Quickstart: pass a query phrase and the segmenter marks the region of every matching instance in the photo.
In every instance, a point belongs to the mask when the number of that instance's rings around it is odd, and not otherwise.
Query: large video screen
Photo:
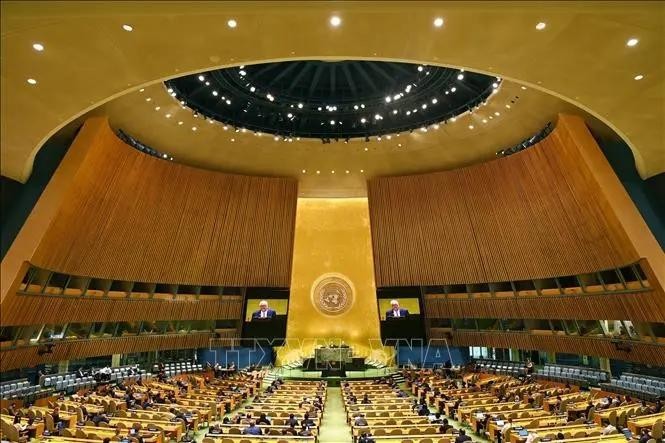
[[[413,339],[425,339],[423,318],[421,312],[420,289],[415,287],[406,287],[402,288],[379,288],[377,291],[377,300],[380,319],[380,323],[381,335],[383,343],[387,345],[399,345],[401,340],[403,346]]]
[[[242,338],[244,346],[277,346],[282,344],[286,335],[286,331],[289,297],[289,289],[259,288],[247,288],[245,307]]]

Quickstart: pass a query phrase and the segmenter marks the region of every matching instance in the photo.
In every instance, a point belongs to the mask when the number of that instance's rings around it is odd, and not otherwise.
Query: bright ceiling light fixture
[[[537,22],[536,29],[539,30],[544,30],[546,27],[547,26],[545,22],[539,22],[538,24]]]
[[[444,19],[440,17],[436,17],[433,22],[434,26],[438,28],[442,27],[444,23]]]
[[[31,85],[35,85],[37,84],[37,80],[36,80],[32,78],[28,78],[27,81],[27,83]]]
[[[459,80],[463,80],[464,78],[464,74],[460,73],[459,75],[458,73],[457,79]]]
[[[128,32],[129,32],[133,31],[133,26],[132,26],[128,24],[123,24],[122,27],[122,29]]]
[[[631,39],[627,40],[626,45],[630,47],[634,47],[635,46],[639,43],[639,39],[635,38],[629,38]]]
[[[639,74],[634,77],[635,78],[633,79],[638,81],[643,79],[645,75]]]
[[[234,19],[229,19],[227,22],[227,26],[230,28],[236,28],[237,26],[237,21]]]
[[[340,17],[338,16],[332,16],[330,19],[330,23],[333,27],[337,27],[340,26],[342,21]]]
[[[45,49],[44,45],[40,43],[34,43],[32,46],[34,50],[41,52],[42,51]]]

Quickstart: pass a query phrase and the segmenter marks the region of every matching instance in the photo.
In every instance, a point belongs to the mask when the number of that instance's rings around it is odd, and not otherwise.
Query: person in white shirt
[[[616,432],[617,428],[611,424],[608,420],[603,420],[603,429],[601,433],[603,435],[608,435]]]
[[[397,300],[393,300],[392,299],[391,304],[392,309],[387,311],[386,314],[386,319],[399,318],[409,317],[409,312],[407,309],[401,308],[399,307],[399,303]]]
[[[502,437],[502,441],[509,441],[507,435],[509,431],[512,427],[512,418],[510,418],[502,427],[500,432]]]
[[[536,432],[530,432],[525,442],[526,443],[534,443],[539,436],[538,435]]]
[[[255,311],[252,315],[252,320],[261,319],[273,319],[276,315],[276,311],[270,309],[266,300],[262,300],[259,304],[259,310]]]

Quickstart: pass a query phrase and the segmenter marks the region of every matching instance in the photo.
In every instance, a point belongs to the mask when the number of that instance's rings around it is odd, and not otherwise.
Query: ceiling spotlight
[[[391,135],[387,135],[386,137],[389,141],[392,137]]]
[[[156,106],[154,109],[156,110],[154,111],[159,111],[161,109],[160,106]]]
[[[386,103],[390,103],[392,99],[391,98],[390,96],[386,96],[385,99]]]
[[[527,90],[527,87],[525,86],[521,86],[522,91],[523,90]]]
[[[460,73],[459,75],[458,73],[457,79],[459,80],[463,80],[464,78],[464,74]]]
[[[437,104],[438,100],[437,98],[434,98],[431,100],[432,104]]]
[[[331,173],[334,174],[335,174],[335,170],[332,170]]]
[[[483,123],[487,123],[488,120],[487,119],[483,119],[482,122]]]
[[[402,144],[400,143],[399,142],[397,146],[399,147],[402,147]]]
[[[208,119],[208,123],[211,124],[215,123],[214,122],[214,120],[212,119]]]
[[[425,127],[421,127],[423,128],[420,128],[422,132],[427,132],[427,128]]]
[[[300,109],[302,109],[304,105],[302,103],[298,103],[297,107]]]
[[[427,104],[422,104],[421,108],[423,109],[427,109]]]
[[[223,130],[226,130],[224,131],[228,130],[228,126],[226,125],[224,125],[223,128]]]
[[[231,142],[235,142],[235,138],[231,138],[230,140]]]
[[[149,102],[151,101],[151,97],[149,97],[145,99],[148,103]],[[30,84],[30,79],[29,82]]]
[[[424,66],[418,66],[417,69],[419,72],[422,72],[424,68],[422,67]]]
[[[435,124],[433,125],[434,129],[438,130],[440,126],[439,124]]]
[[[500,116],[500,112],[496,111],[498,112],[494,112],[494,115],[499,116]]]
[[[366,107],[364,106],[366,105],[362,104],[359,106],[364,109]]]
[[[637,45],[639,41],[637,38],[631,38],[627,41],[626,45],[630,47],[633,47]]]
[[[193,126],[192,129],[192,131],[197,131],[197,127],[195,126]]]
[[[472,130],[473,128],[474,130],[474,126],[473,125],[469,125],[468,128]]]
[[[227,26],[231,28],[236,28],[237,26],[237,21],[234,19],[229,19],[227,22]]]
[[[303,168],[302,173],[305,174],[306,172],[305,168],[304,170]]]
[[[396,109],[395,108],[392,112],[394,115],[398,113],[398,110]]]
[[[43,51],[45,49],[43,45],[44,44],[38,43],[34,43],[32,46],[34,50],[38,51],[39,52]],[[631,46],[633,46],[632,44]]]
[[[171,118],[171,114],[166,114],[165,117],[167,118]]]
[[[368,149],[367,146],[366,148],[365,146],[364,151],[366,151],[367,153]],[[370,138],[366,137],[366,141],[369,141],[369,139]]]
[[[330,125],[335,125],[335,120],[330,120]]]
[[[231,100],[228,100],[228,99],[224,102],[228,105],[231,105]]]
[[[179,125],[183,125],[183,121],[179,121],[178,124]]]
[[[508,104],[507,104],[504,106],[508,109],[509,109],[512,107]]]
[[[411,86],[410,84],[406,86],[405,91],[407,93],[409,93],[412,87],[412,84]]]
[[[334,16],[330,18],[330,24],[335,27],[338,27],[341,23],[341,18],[337,16]]]
[[[498,86],[498,82],[497,84],[496,82],[492,84],[492,87],[495,89],[497,89],[499,85]]]
[[[406,111],[406,115],[409,116],[411,113],[411,111]]]
[[[537,30],[542,30],[546,28],[546,23],[544,22],[540,22],[535,26]]]
[[[210,82],[208,81],[206,81],[205,84],[206,86],[210,86]]]
[[[246,71],[242,70],[240,70],[239,73],[240,76],[244,76],[246,75]]]
[[[351,172],[349,170],[345,170],[345,173],[348,174]]]
[[[199,75],[198,78],[198,80],[203,82],[205,79],[206,78],[202,75]]]
[[[433,23],[435,27],[442,27],[444,23],[444,19],[440,17],[436,17],[438,18],[435,18]]]
[[[128,32],[129,32],[133,31],[133,27],[131,25],[127,24],[123,24],[122,27],[122,29]]]
[[[145,90],[146,89],[142,88],[138,91],[140,92],[144,92]]]
[[[381,141],[382,139],[382,137],[381,136],[377,136],[377,141]]]
[[[382,120],[382,116],[379,114],[375,114],[374,119],[377,120]]]
[[[28,78],[27,81],[27,83],[31,85],[35,85],[37,84],[37,80],[36,80],[32,78]]]
[[[449,93],[448,89],[447,91],[446,89],[445,94],[448,95]]]
[[[364,124],[367,121],[366,118],[364,118],[364,117],[360,119],[360,122]]]
[[[456,87],[452,87],[451,90],[451,92],[454,92],[452,93],[456,92]]]
[[[640,74],[638,76],[637,74],[634,78],[634,80],[638,80],[638,81],[644,78],[644,75]]]
[[[277,141],[279,140],[279,137],[278,136],[274,136],[274,140]]]
[[[292,113],[288,113],[287,116],[288,118],[292,118],[293,116],[293,114]]]
[[[354,105],[354,110],[358,110],[359,108],[359,106],[358,105]]]
[[[361,169],[360,172],[363,173],[364,173],[364,169]]]
[[[452,122],[454,122],[458,119],[456,117],[452,117],[450,120]]]
[[[318,170],[317,169],[316,174],[320,174],[320,170]]]
[[[214,96],[218,96],[218,92],[216,91],[212,91],[212,95]]]

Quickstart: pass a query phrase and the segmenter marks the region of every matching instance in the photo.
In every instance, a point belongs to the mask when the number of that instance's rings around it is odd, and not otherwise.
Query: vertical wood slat
[[[38,266],[71,274],[136,281],[208,285],[289,287],[290,279],[297,196],[297,181],[293,179],[260,177],[227,174],[184,166],[143,154],[124,144],[108,127],[99,134],[89,151],[69,197],[62,206],[33,257],[25,257]]]
[[[374,178],[368,182],[368,191],[376,281],[378,287],[488,282],[526,279],[578,274],[616,267],[637,261],[639,257],[581,156],[571,131],[567,131],[565,118],[546,139],[531,148],[511,156],[456,170],[408,176]]]

